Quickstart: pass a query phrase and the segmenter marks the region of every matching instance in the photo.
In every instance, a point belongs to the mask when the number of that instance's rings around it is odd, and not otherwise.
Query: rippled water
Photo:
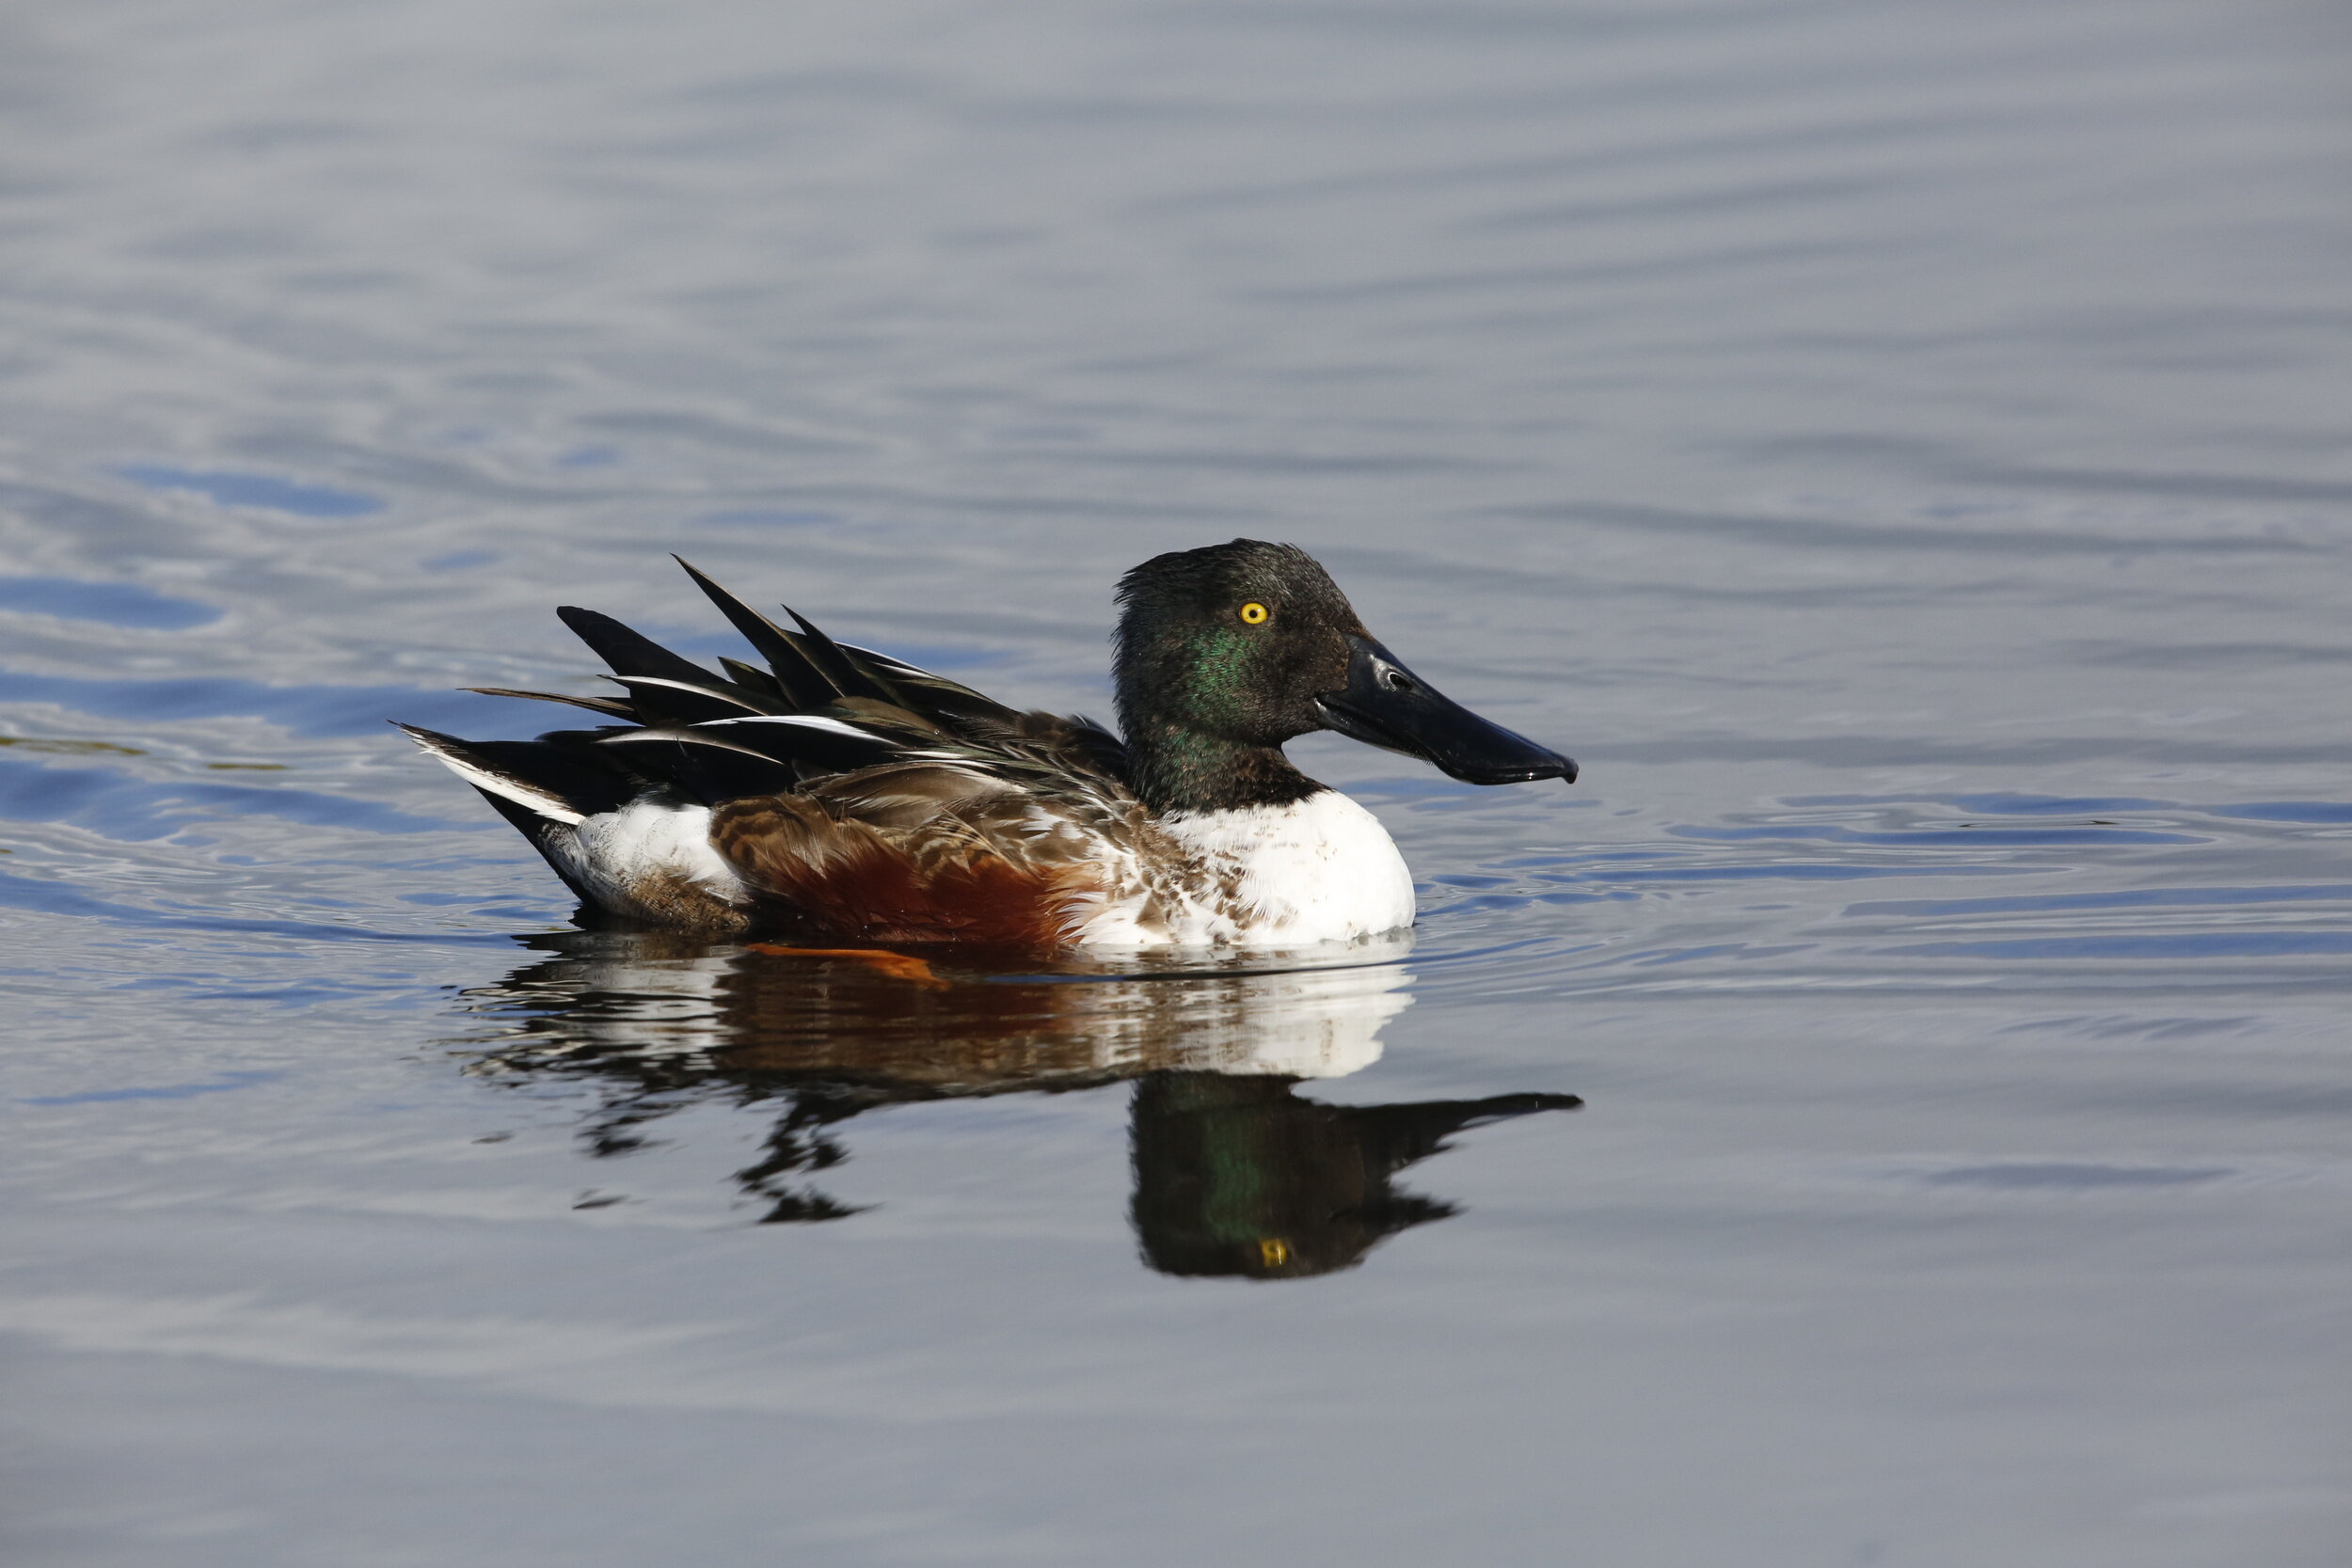
[[[2340,1562],[2352,1537],[2345,1354],[2352,671],[2352,24],[2321,3],[1158,5],[172,7],[19,5],[0,24],[0,892],[10,1029],[5,1272],[11,1562],[87,1564],[835,1562],[2295,1565]],[[1103,712],[1110,583],[1144,555],[1240,534],[1298,540],[1327,560],[1379,635],[1455,696],[1581,760],[1581,783],[1477,791],[1329,736],[1295,751],[1385,818],[1423,882],[1417,944],[1352,970],[934,974],[581,929],[536,856],[384,721],[511,736],[546,720],[457,685],[589,686],[554,603],[605,609],[703,658],[738,650],[663,552],[1012,700]]]

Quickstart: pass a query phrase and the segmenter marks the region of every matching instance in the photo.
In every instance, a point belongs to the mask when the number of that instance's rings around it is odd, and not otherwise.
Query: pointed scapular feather
[[[646,676],[608,676],[628,689],[638,722],[655,725],[691,724],[730,718],[774,713],[774,705],[741,688],[707,680],[697,683]]]
[[[793,706],[803,711],[818,711],[842,693],[807,657],[787,632],[746,605],[682,558],[674,556],[704,593],[766,661]]]
[[[788,606],[781,606],[800,628],[799,647],[845,697],[869,697],[901,706],[905,705],[886,678],[863,672],[832,639]]]
[[[870,698],[842,698],[834,705],[835,710],[849,715],[853,721],[871,726],[904,731],[925,736],[947,738],[947,733],[930,719],[910,709]]]
[[[615,725],[583,730],[560,730],[541,733],[534,741],[584,759],[591,766],[626,774],[632,782],[635,797],[664,792],[674,788],[668,774],[660,768],[640,766],[642,759],[623,750],[605,750],[600,742],[615,735],[635,733],[634,727]]]
[[[836,644],[845,655],[885,676],[900,694],[900,705],[936,721],[980,721],[1009,722],[1017,716],[1016,711],[976,690],[932,672],[877,651],[848,644]]]
[[[862,662],[873,665],[894,679],[913,678],[985,702],[993,701],[979,692],[930,670],[890,654],[858,645],[836,642],[835,646],[845,654]]]
[[[804,781],[804,774],[790,760],[709,734],[706,729],[663,727],[623,731],[601,738],[596,745],[622,752],[635,768],[659,775],[664,782],[708,805],[729,800],[792,792]]]
[[[629,703],[616,698],[528,691],[511,689],[466,688],[460,689],[479,694],[500,697],[533,700],[572,705],[621,719],[634,721],[636,717]]]
[[[845,720],[826,715],[797,715],[759,716],[755,721],[788,727],[793,730],[820,733],[879,742],[882,738]],[[739,724],[748,721],[743,719],[728,719],[714,722],[714,727]]]
[[[730,751],[771,760],[769,752],[755,746],[723,736],[699,726],[651,726],[619,731],[599,737],[596,744],[608,747],[660,743],[691,744]]]
[[[737,684],[787,705],[774,711],[794,711],[789,699],[782,685],[771,672],[746,662],[723,656],[718,659],[721,666]]]
[[[758,750],[763,754],[804,767],[818,774],[849,771],[898,759],[910,749],[906,744],[832,718],[806,715],[730,720],[695,727],[697,735],[722,731],[728,741]]]
[[[625,676],[650,676],[707,685],[717,679],[712,673],[651,641],[611,617],[579,607],[562,606],[556,613],[615,673]]]

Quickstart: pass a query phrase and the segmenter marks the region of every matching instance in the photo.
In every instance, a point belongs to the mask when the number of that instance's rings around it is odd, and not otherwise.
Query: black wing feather
[[[710,672],[660,645],[609,616],[578,607],[561,606],[556,612],[565,625],[618,674],[650,676],[707,685],[717,679]]]
[[[862,672],[832,639],[788,606],[781,606],[802,630],[797,641],[804,657],[819,669],[845,697],[866,697],[904,707],[905,704],[886,679]]]
[[[800,790],[825,780],[899,763],[942,765],[994,777],[1046,797],[1120,790],[1125,776],[1124,747],[1108,732],[1087,721],[1012,709],[967,687],[876,650],[838,643],[787,607],[797,631],[775,625],[681,559],[679,563],[771,667],[723,658],[720,676],[607,616],[573,606],[558,610],[564,623],[610,665],[627,699],[475,688],[489,694],[564,703],[640,726],[550,732],[532,742],[467,742],[411,729],[420,742],[495,780],[507,779],[585,816],[616,810],[646,796],[711,803]],[[555,824],[485,788],[499,809],[536,839]]]
[[[695,683],[643,676],[615,676],[604,677],[615,681],[628,691],[637,722],[651,725],[690,724],[774,712],[776,706],[736,686],[707,677]]]
[[[770,672],[743,661],[722,656],[719,664],[737,684],[784,705],[771,710],[778,712],[797,711],[780,681]]]
[[[740,601],[682,558],[674,556],[701,590],[769,663],[774,676],[797,711],[818,713],[842,693],[801,650],[792,636]]]
[[[643,728],[620,731],[599,738],[598,746],[625,755],[630,768],[660,778],[662,783],[708,806],[727,800],[792,792],[804,782],[803,774],[789,762],[776,759],[754,748],[738,745],[697,728]]]
[[[508,689],[467,688],[462,689],[475,693],[499,697],[534,700],[573,705],[627,721],[634,721],[636,716],[631,704],[624,700],[607,697],[537,692]]]
[[[1016,723],[1018,711],[949,679],[890,656],[850,644],[836,644],[843,654],[885,677],[899,693],[899,705],[950,728],[962,729],[974,721],[1001,726]]]
[[[783,721],[771,722],[752,721],[699,726],[688,731],[623,732],[611,739],[624,743],[642,734],[655,734],[739,750],[801,769],[809,777],[821,777],[898,760],[906,755],[906,746],[884,736],[861,733],[852,735]]]

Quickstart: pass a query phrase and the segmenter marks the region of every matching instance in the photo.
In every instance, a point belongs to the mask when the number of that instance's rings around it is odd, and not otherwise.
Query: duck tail
[[[551,741],[469,741],[411,725],[395,724],[424,751],[475,787],[517,826],[535,838],[549,823],[574,827],[588,816],[622,808],[644,789],[641,780],[601,755]]]

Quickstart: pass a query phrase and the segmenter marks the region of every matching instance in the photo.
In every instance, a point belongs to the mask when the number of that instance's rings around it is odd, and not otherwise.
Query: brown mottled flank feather
[[[1031,789],[949,763],[888,764],[823,781],[800,793],[728,802],[713,810],[712,844],[759,895],[786,905],[809,929],[878,942],[943,942],[1025,948],[1050,948],[1070,941],[1084,919],[1106,902],[1140,889],[1135,849],[1155,835],[1141,808],[1110,780],[1108,789],[1042,799]]]

